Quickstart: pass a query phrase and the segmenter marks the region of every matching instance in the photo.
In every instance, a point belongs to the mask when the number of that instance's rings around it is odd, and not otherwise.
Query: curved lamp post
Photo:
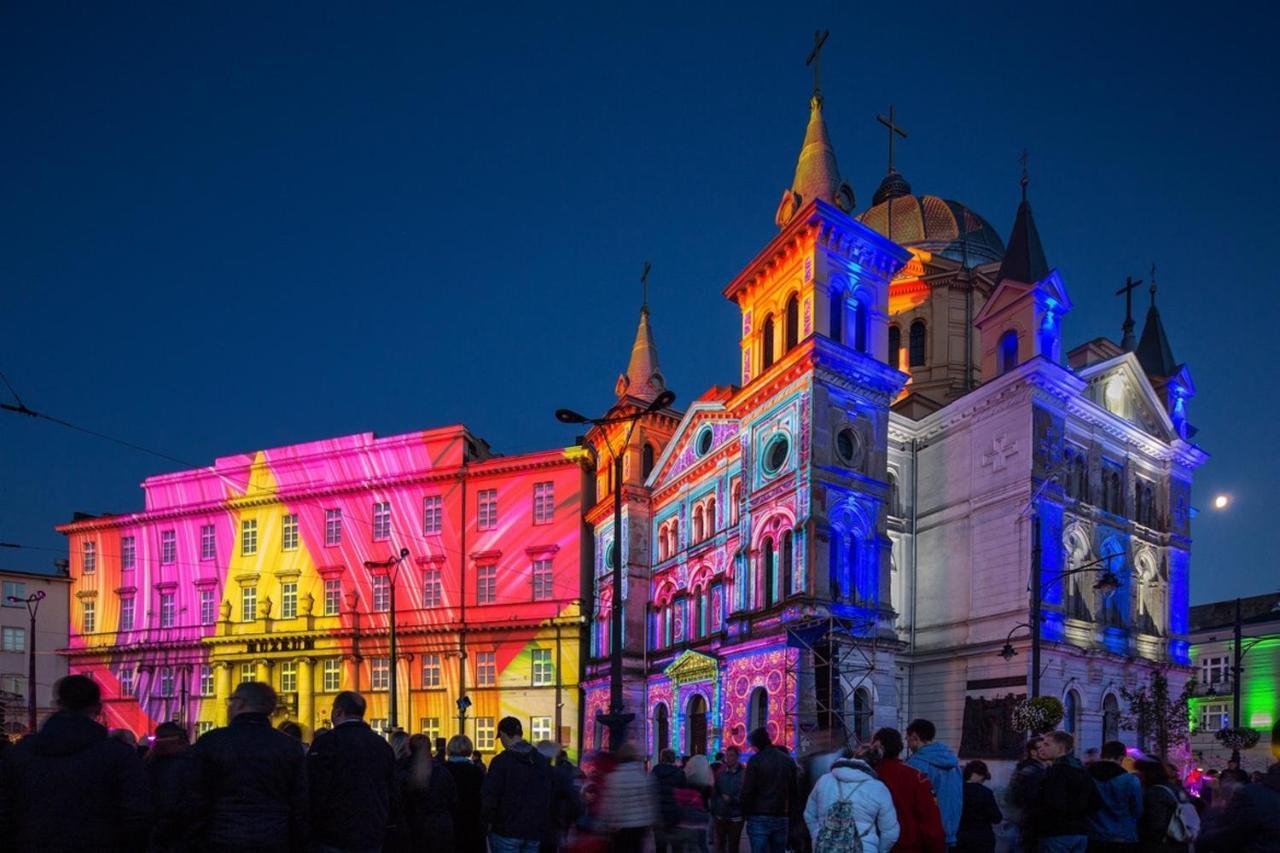
[[[28,610],[30,619],[30,628],[28,642],[28,683],[27,687],[28,713],[28,725],[30,733],[36,733],[37,711],[36,688],[36,660],[35,656],[36,636],[36,617],[40,603],[47,595],[43,590],[38,590],[24,598],[17,596],[9,596],[8,601],[14,604],[24,604]]]
[[[389,596],[389,641],[390,653],[388,734],[398,728],[398,715],[397,702],[398,678],[396,617],[396,584],[399,566],[410,554],[409,548],[402,548],[398,555],[383,561],[364,561],[365,568],[371,570],[384,570],[388,578]]]

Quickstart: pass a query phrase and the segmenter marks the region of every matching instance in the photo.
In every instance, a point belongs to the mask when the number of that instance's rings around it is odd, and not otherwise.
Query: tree
[[[1122,717],[1122,727],[1136,732],[1142,744],[1154,744],[1156,754],[1163,760],[1167,760],[1172,747],[1189,742],[1190,703],[1195,687],[1195,679],[1188,679],[1178,697],[1171,699],[1166,671],[1162,668],[1152,673],[1150,683],[1133,690],[1122,688],[1120,692],[1128,705],[1128,713]]]

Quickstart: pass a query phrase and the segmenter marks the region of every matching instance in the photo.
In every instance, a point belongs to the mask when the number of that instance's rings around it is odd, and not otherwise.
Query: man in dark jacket
[[[749,742],[757,751],[747,764],[740,799],[742,810],[746,820],[746,829],[752,850],[756,853],[784,853],[788,841],[789,814],[804,808],[804,803],[798,801],[796,766],[790,757],[773,745],[766,729],[761,726],[749,734]]]
[[[540,843],[547,834],[552,822],[554,778],[551,766],[523,737],[522,723],[514,717],[505,717],[499,722],[497,731],[504,750],[492,759],[481,788],[481,803],[482,819],[489,828],[489,840],[491,853],[538,853]]]
[[[711,802],[711,812],[715,820],[715,853],[738,853],[744,824],[740,798],[745,768],[740,762],[740,750],[735,746],[729,746],[723,753],[722,765],[716,775]]]
[[[364,720],[366,702],[359,693],[344,690],[335,697],[331,712],[333,728],[316,735],[306,759],[308,788],[310,793],[312,850],[328,853],[372,853],[382,850],[388,829],[400,816],[395,754],[388,742],[372,730]]]
[[[1074,737],[1066,731],[1055,731],[1047,736],[1047,755],[1052,761],[1045,774],[1036,811],[1036,829],[1042,853],[1084,853],[1087,847],[1090,815],[1101,806],[1101,799],[1088,772],[1074,754]]]
[[[192,849],[197,843],[191,836],[191,820],[198,804],[199,766],[188,741],[186,728],[174,722],[164,722],[156,727],[153,742],[144,759],[155,811],[155,820],[148,853],[175,853]]]
[[[674,750],[667,748],[659,752],[659,762],[650,774],[656,784],[658,795],[659,826],[654,826],[655,853],[664,853],[671,845],[670,834],[675,832],[679,817],[679,811],[675,797],[676,789],[684,787],[686,783],[684,771],[676,763],[677,757]]]
[[[1102,805],[1089,818],[1089,849],[1095,853],[1122,853],[1136,849],[1138,838],[1138,822],[1142,815],[1144,795],[1140,781],[1136,775],[1127,772],[1122,765],[1127,751],[1124,743],[1110,740],[1101,747],[1098,760],[1087,768],[1097,788]]]
[[[897,729],[885,727],[873,734],[872,745],[880,748],[883,758],[874,766],[878,777],[888,788],[894,804],[901,833],[893,849],[898,853],[942,853],[946,850],[945,836],[939,808],[928,778],[920,771],[903,763],[900,758],[904,748],[904,738]]]
[[[93,850],[123,853],[146,850],[150,828],[151,810],[148,785],[141,761],[135,751],[108,736],[107,729],[94,721],[101,711],[101,696],[98,686],[86,676],[74,675],[61,678],[54,687],[58,711],[48,718],[38,733],[5,750],[0,765],[0,850],[22,853]]]
[[[1008,798],[1018,812],[1009,817],[1018,827],[1022,849],[1032,851],[1038,850],[1039,845],[1035,832],[1035,814],[1047,765],[1045,757],[1049,749],[1043,736],[1034,734],[1027,742],[1025,758],[1018,762],[1009,783]]]
[[[201,780],[198,793],[200,818],[195,833],[203,839],[207,853],[290,853],[305,850],[307,834],[307,784],[304,758],[296,740],[272,727],[270,716],[277,704],[275,692],[268,684],[247,681],[237,687],[228,703],[229,725],[204,734],[194,747],[200,766]]]

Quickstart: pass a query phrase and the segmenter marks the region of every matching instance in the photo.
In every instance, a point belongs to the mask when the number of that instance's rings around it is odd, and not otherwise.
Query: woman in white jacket
[[[808,798],[804,818],[817,851],[820,834],[832,809],[841,801],[848,802],[855,827],[850,829],[860,837],[864,853],[888,853],[898,839],[900,830],[895,810],[889,790],[878,778],[869,764],[847,752],[845,757],[835,762],[830,771],[819,779]]]

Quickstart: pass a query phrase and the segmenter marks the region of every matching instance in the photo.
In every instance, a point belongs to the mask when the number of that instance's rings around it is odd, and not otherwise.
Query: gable
[[[663,673],[677,685],[703,681],[712,681],[718,679],[718,663],[716,658],[690,650],[687,650],[668,665]]]
[[[740,429],[740,421],[728,415],[723,403],[695,403],[686,413],[675,433],[665,447],[645,485],[652,489],[675,480],[685,471],[703,458],[714,454],[727,444],[736,440]]]
[[[975,316],[972,322],[975,326],[979,326],[992,319],[1017,306],[1033,288],[1033,286],[1007,279],[1000,283],[990,297]]]
[[[1176,430],[1161,400],[1132,353],[1127,352],[1114,358],[1088,367],[1080,371],[1079,375],[1087,384],[1084,394],[1093,402],[1110,413],[1131,423],[1148,433],[1167,441],[1176,437]]]

